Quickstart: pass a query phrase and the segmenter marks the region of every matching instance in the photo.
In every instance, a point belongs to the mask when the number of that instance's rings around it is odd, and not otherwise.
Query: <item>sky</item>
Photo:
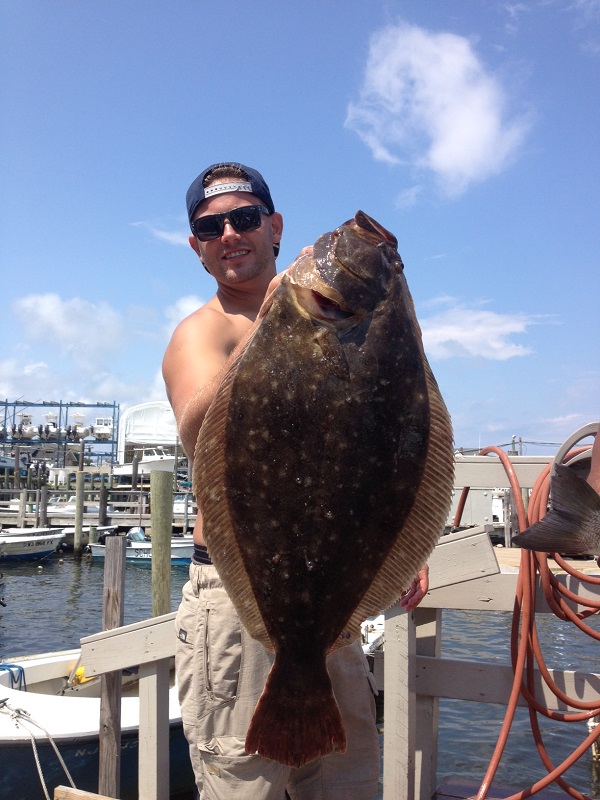
[[[236,160],[262,171],[285,224],[278,269],[286,269],[303,247],[363,210],[396,235],[428,357],[453,420],[455,447],[503,445],[518,437],[524,454],[548,454],[581,426],[600,419],[599,311],[598,307],[600,146],[600,0],[532,0],[512,3],[483,0],[258,0],[223,4],[201,0],[4,0],[0,5],[0,271],[3,301],[0,322],[0,401],[118,403],[121,409],[166,397],[161,375],[161,359],[175,325],[214,294],[215,285],[189,246],[184,196],[190,183],[209,163]]]

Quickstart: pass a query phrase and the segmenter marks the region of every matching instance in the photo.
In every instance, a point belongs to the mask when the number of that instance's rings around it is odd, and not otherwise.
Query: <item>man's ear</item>
[[[210,273],[206,266],[206,265],[203,259],[201,250],[197,239],[192,234],[188,240],[190,245],[197,255],[206,271]]]

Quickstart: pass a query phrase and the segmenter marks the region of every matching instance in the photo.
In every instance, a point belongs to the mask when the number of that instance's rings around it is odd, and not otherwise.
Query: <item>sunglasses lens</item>
[[[194,233],[200,241],[208,241],[217,238],[222,234],[223,228],[223,222],[219,217],[219,215],[209,215],[196,219],[192,224],[192,228]]]
[[[267,209],[260,206],[242,206],[225,213],[209,215],[193,220],[192,229],[197,238],[201,241],[210,241],[222,235],[226,218],[237,232],[245,232],[259,228],[261,224],[261,212],[268,213]]]

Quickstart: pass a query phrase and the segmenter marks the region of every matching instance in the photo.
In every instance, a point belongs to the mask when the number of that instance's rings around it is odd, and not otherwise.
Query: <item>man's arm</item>
[[[162,369],[168,397],[174,412],[182,444],[188,458],[193,459],[199,429],[227,369],[247,337],[252,325],[252,321],[240,315],[233,319],[209,306],[204,306],[182,321],[174,332],[163,359]]]

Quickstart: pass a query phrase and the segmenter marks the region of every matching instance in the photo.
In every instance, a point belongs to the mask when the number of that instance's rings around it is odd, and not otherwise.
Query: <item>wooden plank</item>
[[[439,699],[433,696],[419,695],[415,680],[416,704],[415,791],[419,798],[429,798],[433,795],[435,778],[437,771],[437,755],[439,708]],[[416,625],[416,663],[420,656],[439,657],[441,653],[441,637],[442,611],[438,609],[417,609],[414,618]]]
[[[139,761],[138,786],[139,800],[169,800],[169,715],[168,700],[170,671],[168,659],[140,666],[139,675],[140,714],[139,727],[143,734],[139,738]]]
[[[433,795],[433,800],[464,800],[476,797],[481,784],[467,781],[455,776],[446,776]],[[486,800],[503,800],[520,792],[524,787],[518,788],[492,784],[486,795]],[[541,800],[555,800],[566,797],[565,793],[548,789],[542,789],[534,795]]]
[[[416,656],[416,691],[420,695],[506,705],[512,688],[513,676],[512,666],[443,658],[434,658],[426,656]],[[600,694],[600,674],[565,670],[566,671],[548,669],[552,678],[566,695],[585,702],[597,701]],[[554,695],[536,669],[534,679],[535,695],[544,705],[552,710],[564,711],[570,708]],[[527,706],[522,696],[519,700],[519,705]]]
[[[455,455],[455,473],[454,486],[460,489],[464,486],[486,488],[508,488],[510,484],[507,474],[498,456],[492,454],[484,456],[469,456]],[[537,478],[547,464],[553,461],[553,456],[511,456],[510,461],[522,488],[532,488]]]
[[[500,570],[489,535],[494,530],[493,525],[487,524],[458,532],[445,535],[441,537],[429,560],[429,581],[430,589],[437,589],[454,584],[477,579],[490,575],[498,574]]]
[[[54,800],[116,800],[115,798],[84,791],[69,787],[59,786],[54,789]]]
[[[419,608],[434,608],[493,611],[512,611],[517,587],[518,573],[514,572],[487,576],[480,579],[438,588],[433,587],[421,603]],[[600,601],[600,586],[591,584],[564,573],[554,575],[557,582],[582,598]],[[550,613],[542,591],[538,577],[536,599],[536,613]],[[576,604],[569,602],[570,607],[574,608]]]
[[[384,797],[403,798],[407,800],[415,800],[415,767],[414,763],[416,720],[415,667],[416,648],[415,629],[412,615],[405,614],[405,610],[397,604],[386,612],[385,632],[386,642],[386,657],[395,667],[394,671],[388,670],[388,677],[384,680],[385,702],[384,712],[385,728],[383,751],[384,772],[383,777]]]
[[[112,631],[105,631],[81,638],[82,661],[85,665],[86,672],[89,676],[102,674],[107,671],[132,667],[144,662],[158,661],[173,656],[175,651],[174,612],[162,616],[127,625]]]

